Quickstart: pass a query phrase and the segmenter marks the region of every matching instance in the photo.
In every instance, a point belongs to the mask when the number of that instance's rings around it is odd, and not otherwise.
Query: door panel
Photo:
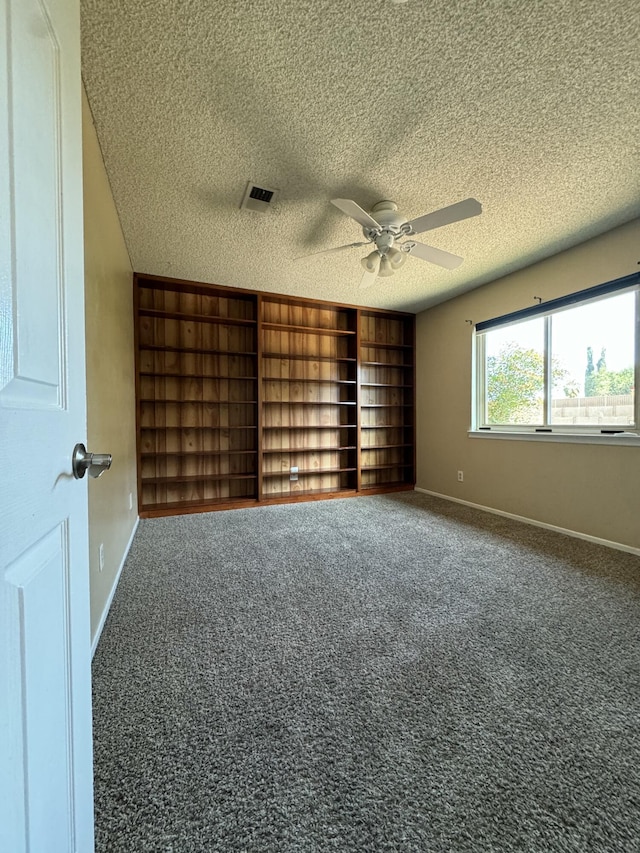
[[[20,691],[15,699],[23,724],[22,738],[29,745],[23,761],[27,795],[25,814],[27,818],[29,840],[33,850],[74,850],[66,842],[73,834],[72,766],[68,746],[72,742],[71,663],[67,640],[69,619],[69,565],[67,549],[67,526],[64,522],[32,546],[8,568],[5,575],[7,615],[20,637]]]
[[[24,405],[32,403],[57,405],[59,397],[60,367],[61,324],[50,322],[58,314],[62,284],[62,253],[59,208],[61,193],[61,157],[63,142],[60,51],[48,12],[38,0],[23,0],[21,12],[27,26],[13,28],[12,54],[19,60],[12,64],[12,94],[15,106],[33,97],[33,82],[37,80],[37,111],[17,109],[11,111],[14,166],[13,219],[15,276],[22,286],[15,292],[17,315],[14,376],[20,379],[18,397],[24,397]],[[38,242],[38,252],[32,250],[34,236]],[[22,383],[37,383],[25,388]]]
[[[84,350],[84,305],[79,14],[78,0],[0,0],[0,243],[0,556],[0,849],[12,852],[93,851],[90,655],[86,480],[75,480],[70,466],[74,444],[86,441],[86,409]]]

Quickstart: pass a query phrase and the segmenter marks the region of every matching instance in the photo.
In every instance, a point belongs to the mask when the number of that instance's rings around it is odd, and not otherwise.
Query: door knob
[[[90,477],[99,478],[104,472],[110,468],[112,461],[112,454],[98,454],[88,452],[82,443],[78,443],[74,448],[72,459],[72,468],[75,479],[83,478],[88,469]]]

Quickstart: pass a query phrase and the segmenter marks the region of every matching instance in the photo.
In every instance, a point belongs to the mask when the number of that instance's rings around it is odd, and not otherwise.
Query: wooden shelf
[[[136,377],[139,509],[145,517],[407,489],[413,484],[414,363],[415,316],[408,314],[338,305],[304,298],[135,274]],[[366,424],[375,408],[397,423]],[[303,462],[297,475],[303,484],[290,479],[289,461]],[[303,423],[307,419],[342,418],[350,423]],[[189,425],[180,421],[210,421],[222,418],[236,423]],[[201,473],[204,466],[210,470],[238,473]],[[273,441],[287,446],[273,448]],[[235,392],[242,399],[229,399]],[[400,363],[378,359],[400,359]]]
[[[164,431],[169,430],[192,431],[208,431],[249,430],[257,430],[257,425],[219,425],[215,426],[209,425],[172,425],[152,426],[140,425],[141,431]]]
[[[262,402],[266,405],[276,405],[299,406],[355,406],[357,405],[355,401],[298,401],[287,400],[289,401],[281,400],[265,400]]]
[[[297,490],[276,495],[272,495],[266,494],[263,501],[267,503],[274,502],[288,502],[288,500],[297,500],[301,497],[316,496],[327,496],[334,495],[342,497],[348,495],[356,496],[357,493],[355,488],[347,487],[329,487],[325,488],[314,488],[301,490]]]
[[[292,325],[266,322],[262,322],[262,329],[270,331],[279,331],[306,334],[337,336],[356,335],[355,330],[346,330]]]
[[[206,406],[219,405],[256,405],[258,400],[215,400],[217,401],[188,399],[183,400],[168,398],[146,398],[140,398],[140,403],[159,404],[176,404],[181,405],[185,404]]]
[[[333,430],[342,429],[355,429],[357,425],[355,424],[344,424],[322,425],[310,425],[307,424],[303,425],[264,425],[263,430],[324,430],[329,429]]]
[[[263,376],[262,380],[266,382],[280,382],[321,384],[338,385],[351,385],[355,386],[358,382],[355,380],[340,380],[307,378],[281,377]],[[399,387],[412,387],[410,386],[396,386]]]
[[[348,468],[337,468],[309,469],[299,470],[297,473],[298,476],[330,474],[355,472],[358,469],[354,467]],[[284,471],[273,472],[263,471],[262,476],[265,478],[278,478],[285,477],[290,478],[291,474],[290,470],[282,470]]]
[[[291,454],[317,452],[337,452],[352,451],[357,449],[357,445],[337,445],[333,446],[311,446],[303,448],[263,448],[262,451],[263,455],[270,454]]]
[[[232,474],[214,474],[180,475],[148,477],[143,475],[142,480],[142,485],[154,485],[180,483],[188,483],[217,481],[257,479],[257,474]]]
[[[153,517],[200,511],[212,511],[218,509],[226,509],[249,505],[258,505],[257,498],[250,496],[239,496],[237,497],[209,498],[198,500],[171,501],[146,503],[140,504],[140,511],[141,517]]]
[[[189,451],[141,451],[141,458],[155,458],[170,457],[174,458],[187,457],[203,458],[225,456],[250,455],[257,455],[257,450],[219,450],[215,451],[207,450],[203,451],[195,450]]]
[[[361,466],[361,471],[368,471],[388,469],[392,469],[411,468],[413,464],[407,463],[384,463],[386,464],[374,465],[365,465]]]
[[[408,363],[398,363],[378,361],[368,361],[362,360],[360,362],[361,366],[377,366],[389,368],[405,369],[414,367],[413,365]]]
[[[361,429],[407,429],[411,426],[408,424],[399,424],[387,423],[385,424],[361,425]]]
[[[412,350],[413,348],[412,344],[392,343],[381,342],[379,341],[361,340],[361,346],[368,348],[403,350]]]
[[[162,372],[142,370],[138,372],[140,376],[162,378],[173,378],[182,381],[190,381],[194,379],[204,379],[234,381],[256,381],[256,377],[249,375],[230,376],[222,374],[211,374],[195,373],[191,372],[187,375],[183,375],[173,372]]]
[[[361,488],[361,493],[375,493],[377,494],[393,492],[409,490],[413,490],[413,482],[399,481],[395,481],[387,481],[363,484]]]
[[[356,363],[357,359],[354,357],[340,357],[328,356],[312,355],[296,353],[289,354],[282,352],[263,351],[262,358],[302,361],[334,363]]]
[[[234,350],[214,348],[188,347],[160,344],[151,344],[143,342],[139,344],[139,349],[143,351],[164,352],[184,354],[196,354],[230,356],[245,356],[249,357],[258,355],[256,350]]]
[[[393,444],[378,444],[370,446],[362,446],[362,452],[370,451],[374,451],[386,449],[412,448],[414,444],[408,443],[395,443]]]
[[[243,289],[223,288],[209,283],[188,281],[160,276],[135,274],[136,283],[141,294],[148,291],[152,294],[157,293],[168,292],[173,295],[193,294],[211,298],[221,298],[232,301],[236,306],[241,305],[250,307],[255,315],[255,294],[251,291]]]
[[[256,320],[207,315],[189,314],[184,313],[152,309],[141,309],[139,311],[139,316],[144,317],[173,320],[184,322],[211,323],[226,325],[251,326],[256,327]]]
[[[406,384],[384,383],[380,383],[362,382],[361,385],[363,387],[375,387],[386,388],[405,389],[409,389],[413,388],[413,385]]]

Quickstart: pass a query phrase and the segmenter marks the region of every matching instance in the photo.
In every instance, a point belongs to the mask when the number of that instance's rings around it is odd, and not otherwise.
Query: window
[[[640,273],[479,324],[475,328],[475,429],[496,432],[594,434],[640,433],[639,396],[636,392],[640,375],[639,359],[640,341]]]

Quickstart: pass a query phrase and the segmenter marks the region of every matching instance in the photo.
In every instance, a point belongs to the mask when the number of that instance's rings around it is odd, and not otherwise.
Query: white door
[[[0,0],[0,850],[10,853],[91,853],[93,838],[89,609],[86,479],[74,480],[70,459],[75,443],[86,441],[84,342],[81,116],[78,0]]]

